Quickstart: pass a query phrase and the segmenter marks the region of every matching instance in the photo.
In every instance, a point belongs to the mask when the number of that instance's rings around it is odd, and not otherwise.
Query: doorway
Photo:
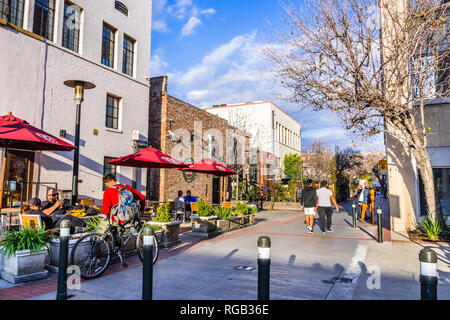
[[[213,204],[220,204],[220,178],[216,177],[213,177],[212,194],[212,200]]]
[[[34,152],[30,152],[9,150],[7,156],[6,171],[4,185],[4,193],[2,199],[2,204],[4,208],[20,207],[21,199],[24,202],[31,198],[32,190],[32,184],[30,183],[33,179]]]

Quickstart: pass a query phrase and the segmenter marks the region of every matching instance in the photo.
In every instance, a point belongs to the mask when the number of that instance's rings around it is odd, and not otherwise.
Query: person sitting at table
[[[64,205],[59,199],[59,195],[56,189],[52,188],[47,191],[47,200],[42,202],[41,211],[52,219],[54,227],[55,228],[60,226],[61,221],[65,220],[69,220],[72,227],[84,227],[85,225],[83,220],[73,216],[69,214],[66,214],[68,210]]]
[[[198,199],[195,197],[193,197],[190,190],[189,189],[186,193],[186,196],[184,198],[185,203],[189,204],[195,202],[193,203],[198,202]]]
[[[176,211],[180,210],[184,210],[185,204],[185,199],[183,197],[183,191],[179,190],[181,191],[178,191],[178,196],[174,199],[174,203],[175,209]]]
[[[54,223],[51,217],[43,212],[41,209],[41,200],[38,198],[31,198],[27,203],[22,206],[21,210],[21,214],[35,215],[39,215],[43,224],[43,228],[45,223],[45,228],[46,230],[53,229],[54,227]]]

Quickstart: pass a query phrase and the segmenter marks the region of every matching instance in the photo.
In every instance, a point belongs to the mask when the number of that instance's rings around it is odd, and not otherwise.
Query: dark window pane
[[[114,64],[114,48],[115,42],[114,44],[115,39],[114,38],[115,32],[111,28],[106,25],[103,26],[102,47],[102,57],[101,62],[105,65],[110,67],[114,67],[113,62]]]
[[[79,47],[80,20],[81,9],[79,7],[66,2],[65,5],[64,12],[63,35],[63,40],[62,45],[67,48],[78,53]]]
[[[24,4],[24,0],[0,0],[0,18],[5,20],[17,26],[22,27],[23,27],[23,20]]]
[[[134,41],[126,37],[124,37],[123,56],[122,72],[128,75],[133,76],[133,69],[134,49]]]
[[[118,124],[119,104],[119,98],[116,98],[108,95],[107,97],[106,114],[106,127],[114,129],[118,129]]]
[[[33,32],[51,41],[53,40],[53,34],[54,12],[54,0],[36,0],[35,2],[34,15]]]

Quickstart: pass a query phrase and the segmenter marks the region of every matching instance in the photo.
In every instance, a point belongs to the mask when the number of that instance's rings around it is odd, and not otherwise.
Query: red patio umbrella
[[[46,132],[31,125],[26,121],[14,116],[10,111],[8,115],[0,117],[0,147],[6,148],[5,149],[3,161],[3,166],[0,189],[0,212],[1,214],[2,205],[3,191],[6,167],[7,153],[9,148],[14,149],[30,150],[53,151],[70,151],[76,148],[76,147],[61,140],[47,133]]]
[[[216,162],[215,160],[211,159],[204,159],[199,162],[198,162],[188,166],[190,167],[185,169],[181,169],[179,170],[185,171],[201,173],[210,174],[218,176],[227,176],[236,175],[237,173],[229,168],[223,165]]]
[[[107,163],[118,166],[122,166],[138,168],[185,168],[189,166],[179,161],[164,153],[157,149],[149,147],[140,151],[136,153],[125,156],[115,160],[110,161]]]

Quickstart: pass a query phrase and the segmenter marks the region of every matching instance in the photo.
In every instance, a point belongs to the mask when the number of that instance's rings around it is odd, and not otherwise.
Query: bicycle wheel
[[[139,233],[137,238],[136,241],[136,245],[137,251],[139,258],[143,264],[143,228]],[[156,236],[153,236],[154,240],[153,251],[153,264],[155,264],[158,258],[159,250],[158,244]]]
[[[111,250],[109,244],[105,239],[101,239],[103,235],[101,234],[87,234],[79,239],[75,244],[70,255],[70,265],[77,265],[80,269],[82,279],[93,279],[98,277],[105,272],[110,263],[111,255]]]

